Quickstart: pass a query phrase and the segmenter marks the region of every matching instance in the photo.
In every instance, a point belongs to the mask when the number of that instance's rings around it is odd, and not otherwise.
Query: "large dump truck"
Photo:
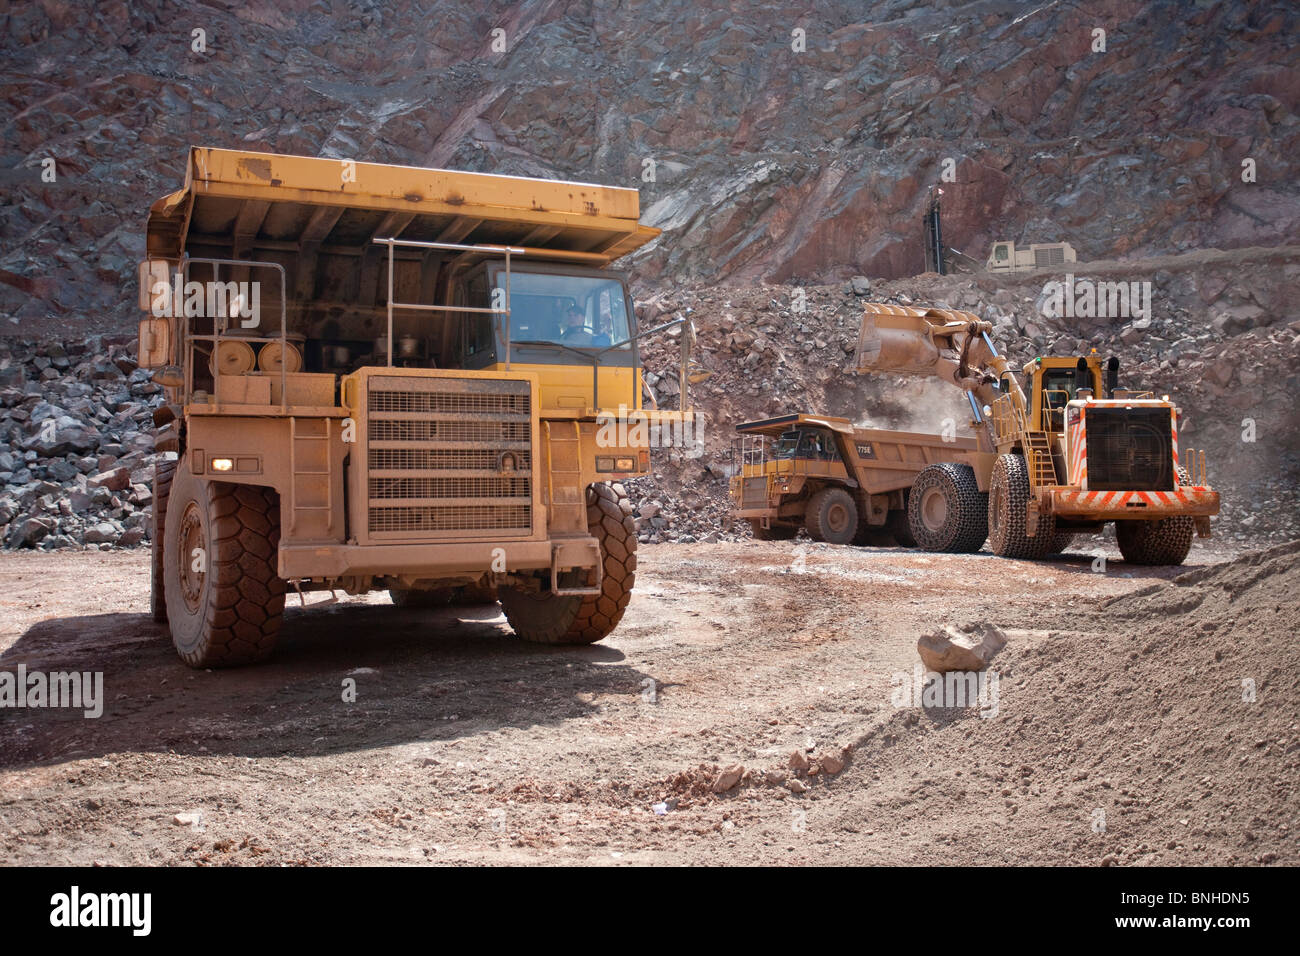
[[[267,657],[280,627],[286,592],[389,590],[396,604],[438,604],[459,594],[499,599],[511,627],[522,639],[587,644],[609,635],[624,612],[634,582],[636,535],[622,480],[648,471],[650,435],[690,420],[685,373],[691,330],[684,333],[680,409],[645,409],[638,343],[660,329],[639,330],[626,281],[610,264],[653,239],[659,231],[639,224],[639,198],[635,189],[197,147],[189,153],[184,187],[152,204],[147,225],[147,259],[141,266],[140,361],[166,389],[156,416],[156,448],[178,456],[159,465],[155,478],[152,615],[168,625],[181,658],[195,668],[240,664]]]
[[[916,536],[919,544],[932,550],[979,550],[986,536],[994,553],[1005,557],[1035,558],[1064,549],[1077,532],[1096,532],[1112,521],[1123,558],[1137,564],[1180,565],[1189,551],[1193,535],[1210,536],[1210,516],[1219,513],[1219,495],[1207,484],[1205,455],[1179,448],[1177,407],[1167,397],[1118,387],[1119,358],[1101,359],[1098,355],[1037,357],[1022,368],[1025,388],[991,340],[992,325],[964,311],[870,303],[865,305],[854,370],[940,378],[965,392],[980,448],[965,464],[932,466],[919,474],[912,495],[914,505],[924,484],[943,496],[947,526],[966,529],[957,536],[961,548],[941,537]]]
[[[813,539],[835,544],[868,543],[876,533],[887,533],[907,548],[915,545],[907,510],[916,476],[933,464],[966,462],[977,449],[976,439],[857,427],[846,418],[800,413],[739,424],[733,454],[739,469],[729,482],[734,515],[749,522],[755,537],[761,540],[789,540],[803,527]]]

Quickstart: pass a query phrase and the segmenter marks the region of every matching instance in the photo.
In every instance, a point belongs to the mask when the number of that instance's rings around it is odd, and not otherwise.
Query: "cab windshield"
[[[517,344],[550,343],[578,349],[601,349],[627,342],[630,337],[626,300],[622,284],[618,280],[588,276],[543,274],[512,270],[510,277],[510,339]],[[503,275],[498,274],[495,281],[503,285]]]

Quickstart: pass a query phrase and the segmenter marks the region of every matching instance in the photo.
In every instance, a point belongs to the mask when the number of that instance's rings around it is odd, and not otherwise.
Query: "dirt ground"
[[[147,553],[29,553],[0,555],[0,669],[103,671],[106,708],[98,720],[68,710],[0,709],[0,858],[11,864],[243,864],[482,863],[695,864],[1298,864],[1296,779],[1300,764],[1300,543],[1244,558],[1197,544],[1183,569],[1135,569],[1113,556],[1102,571],[1082,552],[1039,563],[812,544],[756,543],[642,547],[636,592],[622,625],[603,644],[576,649],[528,645],[512,637],[496,607],[398,610],[381,594],[288,612],[278,653],[268,665],[218,673],[187,670],[147,613]],[[1009,630],[1010,642],[994,661],[998,694],[975,707],[898,706],[917,663],[916,638],[940,625],[990,620]],[[346,680],[356,681],[356,702],[344,701]]]

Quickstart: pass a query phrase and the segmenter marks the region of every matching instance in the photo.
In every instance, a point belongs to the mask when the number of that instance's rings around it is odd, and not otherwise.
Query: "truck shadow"
[[[1215,562],[1198,557],[1195,547],[1182,565],[1141,565],[1127,562],[1113,549],[1087,550],[1080,548],[1054,555],[1033,563],[1040,564],[1047,570],[1072,574],[1100,574],[1154,581],[1171,580],[1183,574],[1209,566]],[[1098,562],[1099,555],[1104,556],[1104,565]]]
[[[166,629],[142,614],[104,614],[46,620],[31,627],[0,658],[0,671],[102,672],[102,716],[88,719],[81,708],[0,709],[0,767],[57,764],[71,759],[147,752],[255,757],[327,755],[425,741],[443,741],[501,730],[559,723],[593,714],[603,696],[640,694],[647,675],[622,663],[625,657],[614,645],[550,646],[522,642],[509,631],[497,605],[418,610],[352,602],[288,610],[274,657],[262,665],[215,671],[191,670],[177,658]]]

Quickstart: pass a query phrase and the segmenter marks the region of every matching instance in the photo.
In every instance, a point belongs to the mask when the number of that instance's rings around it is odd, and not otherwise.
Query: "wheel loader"
[[[1118,388],[1119,358],[1041,356],[1023,366],[1024,386],[991,341],[992,324],[964,311],[870,303],[865,305],[853,370],[936,377],[962,389],[969,401],[979,446],[965,461],[931,464],[917,475],[909,499],[909,524],[920,547],[937,551],[977,551],[987,539],[995,555],[1034,559],[1063,550],[1077,532],[1095,533],[1114,521],[1120,552],[1129,563],[1178,566],[1188,554],[1193,535],[1210,536],[1210,516],[1219,513],[1219,495],[1207,484],[1205,454],[1179,450],[1177,407],[1165,396]]]
[[[639,343],[678,322],[639,330],[625,277],[608,266],[659,233],[640,223],[636,189],[197,147],[189,153],[183,188],[155,202],[148,213],[146,261],[141,264],[139,361],[164,388],[165,400],[155,414],[157,450],[176,454],[157,467],[154,490],[152,608],[187,665],[204,668],[258,662],[273,649],[288,593],[388,591],[398,606],[498,600],[517,636],[542,643],[590,643],[606,637],[620,621],[633,588],[637,538],[623,480],[649,471],[649,434],[692,426],[686,371],[693,329],[684,329],[679,409],[644,408]]]

